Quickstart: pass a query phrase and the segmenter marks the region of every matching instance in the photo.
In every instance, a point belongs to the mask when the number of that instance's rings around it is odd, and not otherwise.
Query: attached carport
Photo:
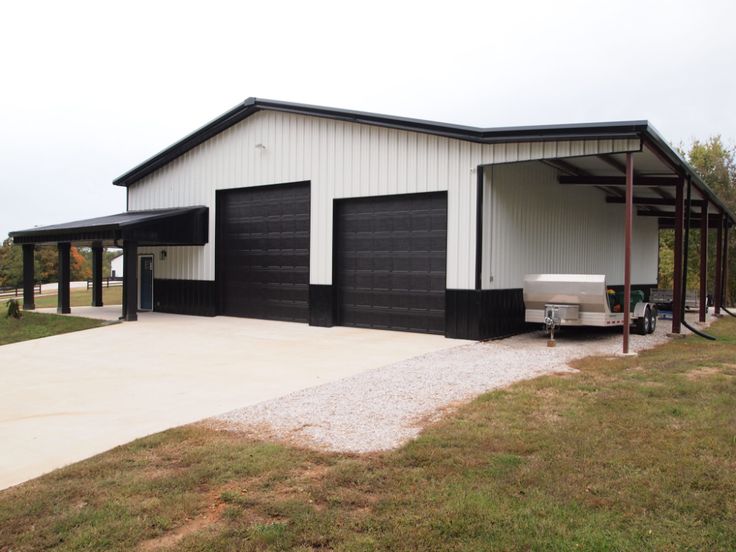
[[[179,208],[135,211],[18,231],[9,233],[15,243],[23,246],[23,307],[26,311],[35,309],[34,292],[34,252],[37,245],[56,245],[58,249],[58,292],[57,313],[70,314],[70,249],[72,244],[91,248],[93,255],[93,267],[92,307],[102,307],[102,252],[105,247],[122,247],[124,254],[123,295],[122,318],[128,321],[137,320],[138,300],[138,289],[137,262],[139,246],[205,245],[208,240],[208,208],[201,206]]]
[[[629,131],[640,140],[640,150],[602,155],[583,155],[537,161],[554,168],[558,174],[557,182],[561,186],[595,187],[602,193],[607,204],[621,204],[625,207],[623,224],[624,242],[624,322],[623,353],[629,352],[629,309],[631,292],[632,240],[636,239],[632,229],[634,217],[657,217],[660,229],[673,229],[675,244],[674,258],[672,334],[679,334],[684,321],[682,315],[687,283],[687,239],[690,229],[700,230],[700,307],[699,318],[703,323],[706,319],[708,290],[707,286],[708,248],[709,231],[716,231],[716,255],[713,296],[716,316],[723,310],[724,284],[727,280],[728,231],[736,218],[686,161],[670,147],[648,122],[630,123]],[[544,141],[543,133],[557,135],[576,132],[579,139],[586,131],[581,125],[536,129],[541,134],[536,139]],[[591,133],[586,139],[605,139],[609,136]],[[479,205],[482,201],[482,189],[479,185]],[[483,173],[479,168],[479,184]]]

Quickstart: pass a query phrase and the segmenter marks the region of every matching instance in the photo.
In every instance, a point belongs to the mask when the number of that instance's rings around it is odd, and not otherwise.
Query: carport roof
[[[15,244],[33,244],[71,242],[83,245],[97,243],[108,246],[115,245],[119,241],[133,241],[141,245],[204,245],[208,240],[208,208],[204,206],[191,206],[179,208],[133,211],[53,225],[32,228],[9,233]]]

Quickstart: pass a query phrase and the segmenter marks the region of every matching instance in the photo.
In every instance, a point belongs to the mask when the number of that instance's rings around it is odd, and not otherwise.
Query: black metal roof
[[[721,208],[732,221],[736,221],[735,217],[688,163],[669,145],[655,128],[647,120],[550,125],[482,128],[358,111],[256,98],[250,97],[182,139],[143,162],[114,180],[113,185],[126,186],[131,185],[214,136],[261,110],[286,112],[424,133],[483,144],[556,140],[640,138],[666,157],[679,174],[691,178],[695,185],[704,192],[713,203]]]
[[[208,208],[203,206],[192,206],[180,208],[132,211],[111,215],[11,232],[14,243],[55,243],[62,242],[91,243],[96,242],[112,244],[119,240],[135,241],[141,245],[202,245],[208,242]]]

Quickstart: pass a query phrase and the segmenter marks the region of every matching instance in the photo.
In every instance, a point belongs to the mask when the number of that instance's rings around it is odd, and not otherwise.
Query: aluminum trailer
[[[525,276],[523,292],[525,307],[525,322],[542,324],[546,331],[552,335],[556,328],[567,326],[591,326],[600,327],[623,326],[623,306],[621,297],[607,287],[605,275],[571,274],[532,274]],[[657,320],[657,310],[655,304],[643,301],[643,293],[632,294],[630,321],[636,332],[643,335],[654,332]]]

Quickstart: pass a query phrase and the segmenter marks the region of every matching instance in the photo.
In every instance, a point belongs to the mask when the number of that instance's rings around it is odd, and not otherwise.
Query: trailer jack
[[[545,325],[548,336],[547,347],[556,347],[556,342],[554,336],[555,325],[556,327],[555,321],[552,317],[548,316],[545,319]]]

